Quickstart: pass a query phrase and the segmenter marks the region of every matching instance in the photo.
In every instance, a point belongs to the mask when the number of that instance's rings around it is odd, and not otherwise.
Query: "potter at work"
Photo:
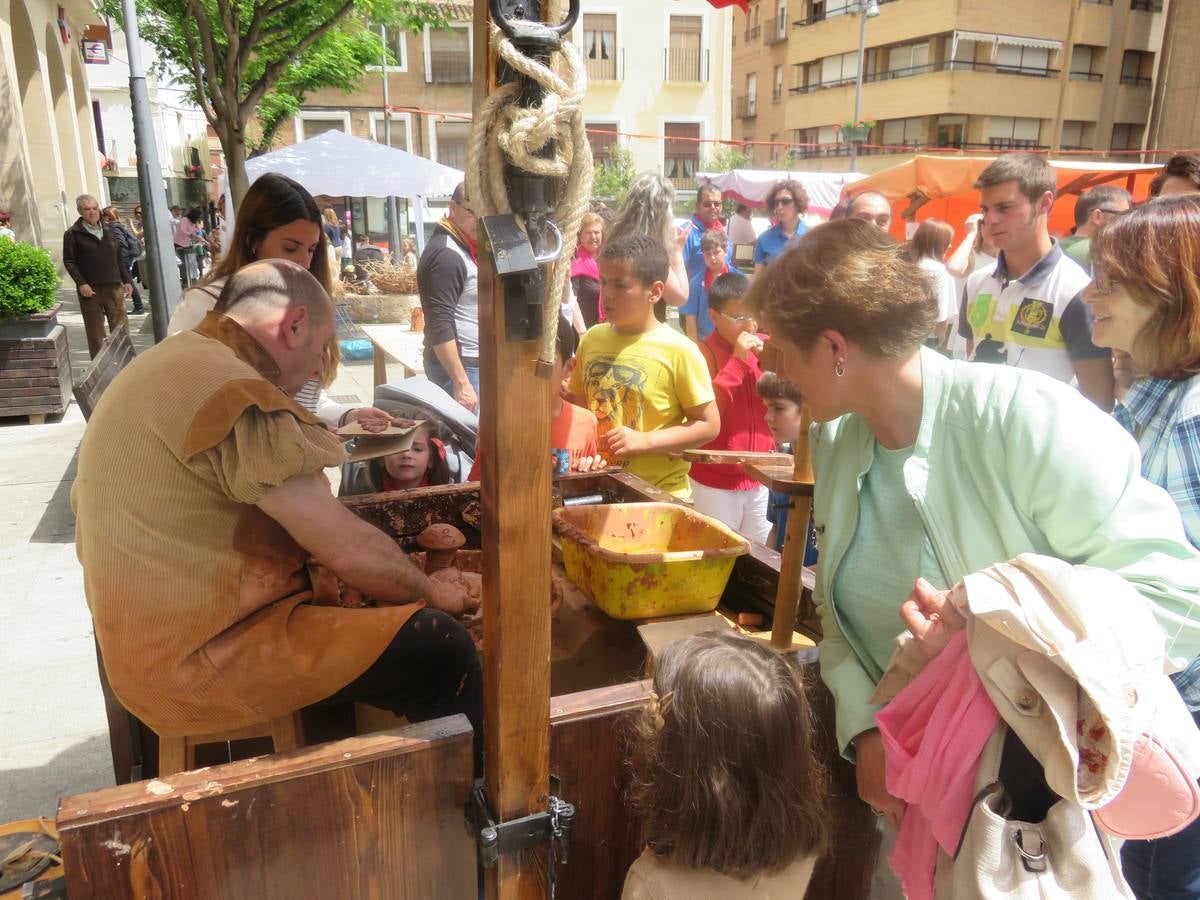
[[[78,518],[77,549],[86,573],[86,589],[110,683],[124,704],[160,734],[194,734],[247,725],[328,700],[362,700],[416,720],[462,712],[479,728],[480,674],[474,644],[452,616],[474,606],[460,586],[429,580],[388,538],[335,501],[321,469],[342,462],[344,447],[318,421],[289,398],[321,364],[323,350],[334,330],[331,298],[309,273],[289,261],[254,263],[230,277],[220,297],[227,314],[210,313],[195,330],[181,333],[142,355],[115,380],[96,409],[84,439],[72,500]],[[376,608],[361,611],[314,605],[304,566],[310,554],[358,590],[381,602]],[[153,473],[137,492],[129,492],[123,475],[106,463],[118,451],[136,471]]]

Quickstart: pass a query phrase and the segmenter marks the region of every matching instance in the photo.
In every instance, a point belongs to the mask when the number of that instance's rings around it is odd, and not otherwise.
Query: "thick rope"
[[[478,216],[512,213],[504,178],[505,162],[527,172],[560,181],[559,201],[551,216],[563,234],[562,253],[555,264],[543,307],[543,334],[538,356],[538,373],[548,378],[556,350],[557,321],[583,215],[587,212],[592,189],[593,163],[581,106],[586,90],[586,72],[577,48],[565,40],[555,55],[564,73],[561,77],[548,66],[526,56],[494,24],[489,27],[494,54],[514,70],[541,85],[545,95],[537,107],[518,107],[515,102],[519,89],[515,82],[506,83],[485,99],[474,119],[467,153],[467,189]],[[552,145],[556,153],[549,159],[536,154]]]

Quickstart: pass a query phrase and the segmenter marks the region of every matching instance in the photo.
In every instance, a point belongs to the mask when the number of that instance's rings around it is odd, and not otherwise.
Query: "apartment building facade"
[[[734,134],[765,141],[774,133],[786,146],[771,149],[778,156],[789,154],[793,165],[810,169],[843,170],[850,167],[852,148],[841,128],[853,121],[861,34],[863,38],[860,120],[873,123],[858,150],[858,168],[868,172],[894,164],[921,148],[958,148],[968,150],[1042,149],[1057,152],[1097,151],[1099,155],[1136,161],[1145,141],[1157,56],[1162,40],[1163,18],[1161,0],[1006,0],[1004,4],[979,0],[790,0],[787,14],[791,19],[786,38],[786,99],[781,99],[782,120],[766,118],[773,131],[760,128],[755,117],[734,120]],[[734,85],[746,82],[756,62],[755,80],[763,78],[762,57],[776,66],[777,46],[758,53],[745,44],[735,54]],[[750,14],[736,16],[752,34],[755,6],[780,11],[784,0],[752,0]]]
[[[584,3],[580,20],[571,36],[584,56],[589,82],[583,109],[596,164],[602,163],[615,144],[629,148],[639,171],[661,172],[681,193],[696,189],[696,174],[712,152],[713,140],[728,140],[733,96],[729,90],[732,74],[732,9],[716,10],[704,0],[648,0],[634,4],[617,0]]]
[[[1200,60],[1195,49],[1200,45],[1200,4],[1186,0],[1172,0],[1165,12],[1163,34],[1147,138],[1147,148],[1161,150],[1173,150],[1200,147],[1200,117],[1195,113],[1200,106]]]

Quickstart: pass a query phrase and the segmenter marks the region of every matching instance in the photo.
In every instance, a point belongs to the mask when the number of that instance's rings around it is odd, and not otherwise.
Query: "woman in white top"
[[[943,261],[954,234],[953,228],[942,220],[928,219],[921,223],[906,246],[910,260],[918,264],[931,278],[938,309],[933,338],[931,345],[942,352],[946,351],[953,324],[957,317],[957,295],[952,277]]]
[[[168,325],[168,335],[195,328],[216,305],[227,278],[248,263],[264,259],[286,259],[306,268],[329,292],[332,288],[332,273],[323,218],[311,194],[297,182],[279,173],[267,173],[257,179],[246,193],[237,211],[233,234],[228,249],[204,280],[184,293]],[[335,376],[338,356],[335,343],[326,354],[323,385],[313,378],[294,399],[333,428],[351,421],[381,420],[385,425],[392,419],[388,414],[370,407],[353,409],[329,400],[324,388]]]

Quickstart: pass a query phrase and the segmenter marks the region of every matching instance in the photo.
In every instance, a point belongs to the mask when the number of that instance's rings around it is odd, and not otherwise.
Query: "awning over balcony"
[[[957,30],[953,32],[951,59],[956,59],[958,44],[962,41],[970,41],[992,45],[992,58],[996,57],[999,46],[1003,45],[1045,50],[1055,53],[1062,51],[1063,43],[1060,41],[1015,35]]]

